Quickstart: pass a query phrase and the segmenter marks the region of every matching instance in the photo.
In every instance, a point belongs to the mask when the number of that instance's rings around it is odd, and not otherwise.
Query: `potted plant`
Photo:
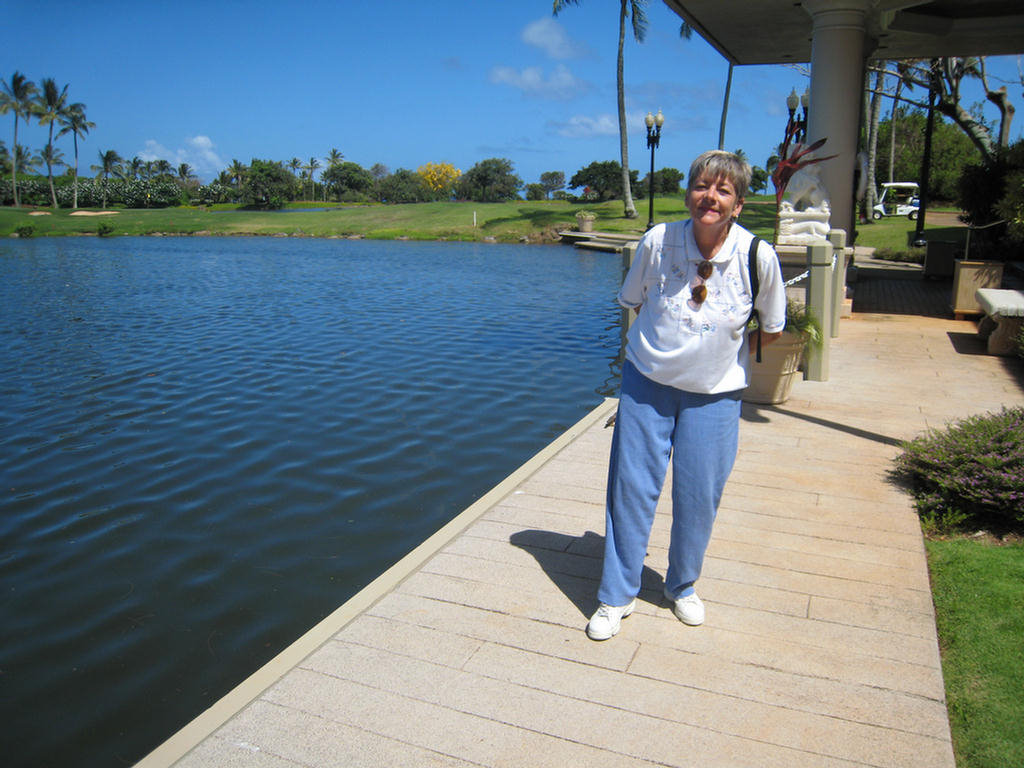
[[[583,210],[576,212],[576,216],[579,232],[593,232],[593,224],[596,219],[596,214],[590,211]]]
[[[800,370],[804,352],[808,345],[819,346],[824,342],[821,327],[818,320],[805,305],[791,300],[787,302],[786,323],[781,337],[771,344],[762,348],[761,363],[752,356],[750,384],[743,394],[743,401],[760,404],[776,404],[784,402],[788,399],[794,381]],[[756,329],[756,322],[752,322],[751,329]]]

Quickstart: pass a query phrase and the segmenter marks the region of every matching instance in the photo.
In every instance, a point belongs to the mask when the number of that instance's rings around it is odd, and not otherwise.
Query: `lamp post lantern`
[[[795,143],[802,144],[806,142],[806,137],[809,101],[809,90],[805,90],[802,96],[798,96],[794,87],[786,99],[786,103],[789,117],[787,123],[787,136],[791,134]],[[800,115],[796,114],[798,106],[803,108]]]
[[[656,116],[649,112],[645,118],[645,123],[647,131],[647,146],[651,151],[651,160],[649,180],[649,220],[647,226],[648,230],[654,226],[653,190],[654,184],[654,161],[655,149],[659,146],[661,130],[664,122],[664,117],[660,109]]]

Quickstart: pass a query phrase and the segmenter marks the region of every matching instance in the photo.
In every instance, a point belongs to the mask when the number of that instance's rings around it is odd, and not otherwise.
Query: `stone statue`
[[[789,180],[782,200],[779,206],[779,224],[778,245],[801,245],[827,242],[829,230],[830,208],[826,190],[823,185],[819,176],[817,167],[809,165],[798,169]]]

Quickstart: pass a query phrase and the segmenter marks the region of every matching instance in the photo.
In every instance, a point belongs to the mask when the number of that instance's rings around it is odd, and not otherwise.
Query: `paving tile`
[[[658,664],[665,654],[647,653],[643,645],[638,652],[654,662],[648,667],[633,663],[627,676],[602,670],[579,669],[579,664],[503,647],[484,646],[471,662],[469,670],[558,694],[686,724],[797,751],[792,758],[798,762],[824,757],[847,759],[872,764],[911,766],[928,765],[948,751],[947,733],[937,726],[938,737],[836,716],[827,706],[797,708],[786,704],[767,703],[756,698],[758,691],[750,690],[760,681],[755,676],[744,676],[742,667],[729,670],[740,675],[731,692],[720,691],[703,683],[698,661],[687,671],[691,677],[670,677],[681,669]],[[921,708],[904,707],[905,714],[921,715]],[[859,694],[867,689],[850,689]]]
[[[404,695],[298,667],[264,695],[264,701],[410,745],[415,751],[430,750],[483,766],[531,765],[540,768],[563,768],[567,765],[586,765],[615,767],[650,766],[650,762],[634,758],[621,752],[596,748],[484,717],[462,712],[449,706],[424,702]]]
[[[933,663],[906,661],[882,655],[878,647],[845,643],[825,644],[813,642],[801,632],[787,633],[761,632],[759,625],[725,627],[719,625],[717,617],[720,609],[709,610],[707,622],[700,628],[685,627],[670,614],[650,616],[640,611],[630,618],[615,642],[642,637],[644,644],[702,655],[708,665],[722,660],[845,683],[852,683],[905,693],[944,702],[944,689],[940,669]]]
[[[296,768],[296,766],[308,766],[312,763],[304,763],[284,758],[266,751],[256,744],[250,742],[233,739],[226,739],[219,737],[209,737],[175,764],[180,768]]]
[[[469,768],[474,764],[448,755],[294,709],[263,701],[258,701],[218,733],[218,740],[244,754],[249,751],[283,760],[282,765],[323,766],[327,765],[342,768],[363,768],[367,766],[411,765],[427,768]],[[230,763],[214,763],[219,767]]]
[[[441,629],[475,639],[507,645],[624,671],[635,652],[636,643],[627,639],[614,643],[581,643],[587,618],[581,614],[575,626],[542,622],[460,604],[421,598],[413,595],[396,592],[375,605],[370,614],[424,627]]]
[[[830,381],[798,382],[792,399],[778,407],[743,405],[737,463],[726,488],[699,589],[707,604],[707,622],[697,629],[680,624],[661,595],[671,511],[668,485],[659,500],[637,607],[614,639],[595,644],[583,632],[594,598],[603,555],[604,487],[612,431],[602,425],[615,402],[606,401],[602,413],[450,541],[414,569],[397,573],[386,592],[364,599],[368,609],[339,623],[331,640],[296,657],[297,665],[182,756],[178,764],[189,768],[380,765],[467,766],[725,766],[954,767],[924,547],[911,499],[890,474],[901,441],[974,412],[1023,403],[1024,364],[956,351],[975,327],[937,315],[857,314],[843,322],[832,347]],[[937,297],[932,286],[907,283],[913,290],[901,300],[924,308]],[[879,306],[867,283],[856,286],[863,306]]]
[[[739,737],[720,728],[697,727],[663,716],[655,717],[620,706],[618,699],[606,705],[573,695],[565,695],[509,681],[502,677],[455,670],[412,659],[396,658],[376,649],[344,647],[333,642],[308,662],[308,669],[383,689],[402,697],[458,709],[460,713],[505,723],[528,731],[664,765],[688,765],[705,754],[725,756],[736,766],[787,766],[814,758],[827,766],[831,756],[821,753],[813,743],[810,749],[784,747],[765,740],[760,732]],[[685,701],[676,702],[680,709],[707,707],[709,702]],[[581,684],[589,671],[584,668],[573,671]],[[629,697],[629,689],[620,692]]]
[[[805,535],[768,529],[761,527],[756,528],[734,524],[731,516],[721,515],[715,526],[716,538],[738,543],[754,543],[766,548],[788,552],[820,555],[888,566],[905,570],[916,570],[920,563],[920,551],[906,551],[877,544],[866,544],[835,538]]]
[[[724,504],[719,512],[718,523],[724,521],[758,531],[768,531],[788,533],[824,540],[849,542],[877,547],[883,550],[890,548],[912,552],[919,556],[922,549],[922,539],[919,532],[901,533],[834,521],[825,522],[802,515],[798,516],[771,512],[757,512],[730,507]]]
[[[712,662],[703,654],[643,644],[638,650],[629,668],[629,673],[735,697],[817,714],[851,722],[868,724],[882,728],[910,732],[938,739],[948,739],[949,727],[944,701],[870,684],[817,677],[808,671],[789,671],[770,668],[758,663],[746,663],[741,660],[717,659]],[[477,664],[478,657],[474,657],[472,664]]]
[[[770,549],[752,543],[713,538],[708,550],[709,555],[726,559],[735,559],[745,562],[784,567],[798,572],[844,579],[859,583],[913,588],[926,592],[930,589],[927,576],[921,569],[914,570],[860,561],[850,558],[842,558],[803,552],[784,552]]]

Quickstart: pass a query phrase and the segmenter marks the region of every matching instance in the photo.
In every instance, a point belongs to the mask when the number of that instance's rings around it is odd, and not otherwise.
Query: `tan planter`
[[[981,315],[983,311],[975,296],[976,291],[981,288],[999,288],[1002,281],[1004,263],[989,261],[973,261],[957,260],[954,267],[951,307],[956,319],[962,319],[966,315]]]
[[[579,232],[592,232],[593,230],[595,218],[588,216],[577,216],[578,228]]]
[[[801,375],[799,369],[806,343],[802,337],[785,331],[777,341],[762,348],[762,363],[757,363],[754,355],[751,356],[751,381],[742,398],[746,402],[761,404],[776,404],[784,402],[788,399],[796,377]]]

